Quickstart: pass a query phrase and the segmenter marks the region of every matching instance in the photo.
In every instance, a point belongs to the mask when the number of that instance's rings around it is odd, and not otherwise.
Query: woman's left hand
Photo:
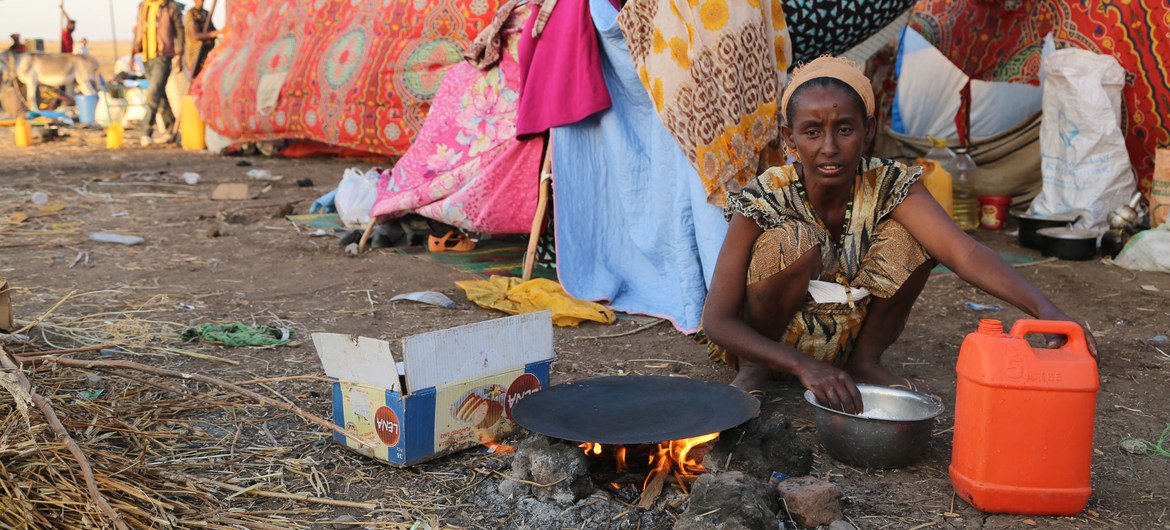
[[[1079,322],[1073,319],[1058,309],[1054,307],[1042,312],[1036,317],[1042,320],[1065,321],[1074,322],[1082,328],[1090,354],[1099,362],[1100,359],[1095,338],[1086,323]],[[1046,335],[1047,348],[1057,348],[1064,345],[1067,341],[1066,337],[1059,335]]]

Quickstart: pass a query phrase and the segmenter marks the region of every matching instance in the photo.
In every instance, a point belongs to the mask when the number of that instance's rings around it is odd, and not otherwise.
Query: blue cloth
[[[664,126],[635,71],[624,37],[615,23],[617,12],[608,0],[590,0],[591,14],[599,34],[604,78],[612,99],[612,108],[573,124],[553,129],[557,271],[565,291],[579,298],[606,301],[616,310],[660,316],[671,320],[679,330],[690,333],[698,329],[706,293],[727,228],[720,209],[707,203],[698,174]]]
[[[310,206],[309,213],[321,213],[325,214],[337,212],[335,205],[335,198],[338,191],[336,188],[315,200]]]

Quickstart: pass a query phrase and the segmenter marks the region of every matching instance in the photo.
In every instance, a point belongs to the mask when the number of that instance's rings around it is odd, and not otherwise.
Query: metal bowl
[[[804,392],[805,399],[815,407],[815,418],[821,443],[833,458],[844,463],[861,467],[885,469],[908,466],[921,456],[931,435],[934,419],[944,411],[943,404],[933,397],[906,390],[868,385],[857,385],[863,399],[864,412],[860,415],[854,415],[831,409],[819,404],[811,391]]]

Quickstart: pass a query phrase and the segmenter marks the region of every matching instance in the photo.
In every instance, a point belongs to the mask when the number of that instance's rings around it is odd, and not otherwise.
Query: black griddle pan
[[[591,442],[626,445],[649,444],[695,437],[728,429],[739,425],[756,416],[760,407],[759,401],[740,389],[724,384],[679,377],[661,376],[608,376],[556,385],[530,395],[518,402],[512,410],[513,420],[526,429],[546,436],[578,442]]]

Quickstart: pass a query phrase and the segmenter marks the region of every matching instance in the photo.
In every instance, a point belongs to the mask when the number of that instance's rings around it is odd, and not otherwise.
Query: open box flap
[[[403,354],[407,385],[410,392],[478,377],[550,359],[554,356],[551,310],[492,320],[413,336],[403,340]]]
[[[394,392],[402,393],[399,381],[399,368],[396,364],[389,343],[385,341],[353,335],[330,333],[313,333],[312,338],[325,372],[330,377],[387,389]]]

